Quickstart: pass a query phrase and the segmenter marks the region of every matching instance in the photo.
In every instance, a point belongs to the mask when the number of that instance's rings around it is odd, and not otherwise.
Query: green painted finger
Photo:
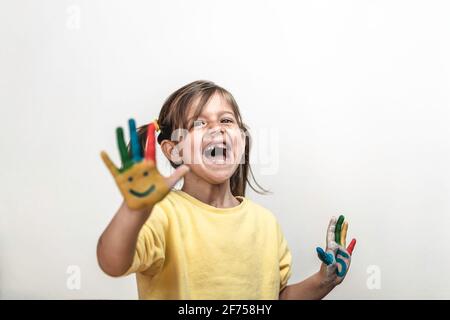
[[[128,154],[126,145],[124,137],[123,129],[119,126],[116,130],[117,142],[121,159],[122,164],[122,168],[120,170],[121,172],[131,167],[132,163],[132,162]]]
[[[345,217],[342,215],[340,215],[337,222],[336,227],[335,238],[335,242],[341,245],[341,235],[342,225],[344,221]]]

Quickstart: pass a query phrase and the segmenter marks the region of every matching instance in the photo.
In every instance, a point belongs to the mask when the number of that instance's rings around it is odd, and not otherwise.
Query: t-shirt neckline
[[[203,202],[194,197],[187,193],[181,190],[174,190],[174,192],[181,196],[188,201],[197,206],[208,211],[216,213],[223,213],[221,214],[230,213],[237,213],[241,211],[242,209],[246,207],[248,201],[245,197],[241,196],[235,196],[236,199],[240,200],[240,202],[237,206],[226,208],[218,208]]]

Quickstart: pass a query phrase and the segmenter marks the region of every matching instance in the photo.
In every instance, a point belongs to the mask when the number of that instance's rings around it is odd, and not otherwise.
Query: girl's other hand
[[[348,223],[344,221],[344,217],[342,214],[337,221],[335,217],[331,218],[327,231],[326,244],[326,251],[319,247],[316,249],[319,259],[323,262],[320,269],[321,281],[323,285],[330,286],[335,286],[341,283],[345,277],[349,269],[351,261],[351,256],[356,243],[356,239],[352,240],[346,249],[346,239],[348,227]]]

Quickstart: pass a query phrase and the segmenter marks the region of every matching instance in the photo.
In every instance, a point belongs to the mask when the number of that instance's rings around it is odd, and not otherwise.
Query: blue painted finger
[[[333,255],[331,253],[325,252],[322,248],[318,247],[316,249],[318,256],[321,261],[327,265],[329,265],[333,263],[334,259]]]
[[[142,155],[141,148],[139,144],[138,137],[136,129],[136,124],[134,119],[129,119],[129,127],[131,144],[132,158],[134,162],[138,162],[142,160]]]

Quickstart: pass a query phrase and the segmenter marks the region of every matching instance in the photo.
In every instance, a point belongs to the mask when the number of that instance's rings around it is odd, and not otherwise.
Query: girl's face
[[[222,183],[231,178],[238,166],[243,160],[243,156],[245,149],[245,133],[240,129],[232,107],[229,104],[220,94],[214,94],[207,103],[198,117],[194,118],[195,108],[190,108],[188,116],[188,123],[192,128],[179,144],[180,148],[180,153],[182,161],[190,166],[191,172],[212,184]]]

